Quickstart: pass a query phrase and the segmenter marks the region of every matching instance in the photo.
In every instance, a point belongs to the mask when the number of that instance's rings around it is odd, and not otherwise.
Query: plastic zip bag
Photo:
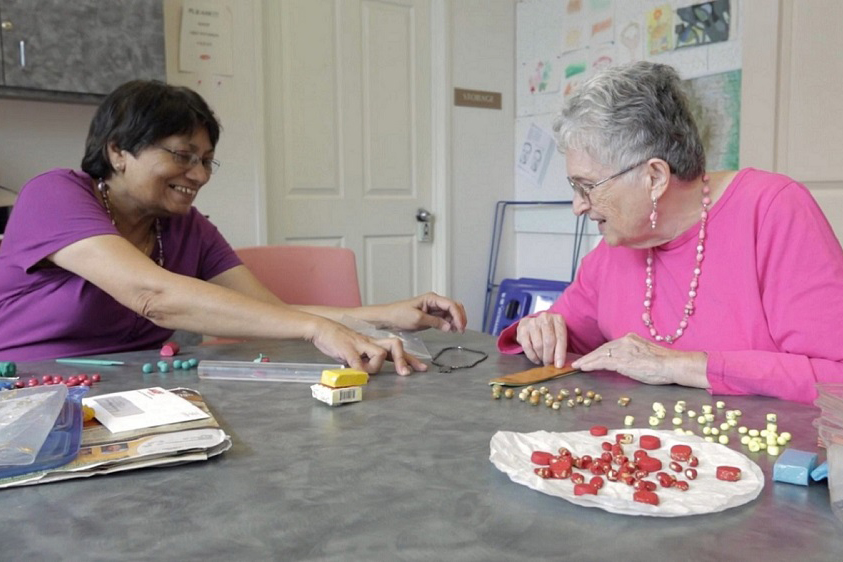
[[[37,386],[0,392],[0,465],[25,465],[33,463],[50,431],[54,425],[67,397],[68,387],[63,384],[44,386]]]
[[[376,340],[381,339],[394,337],[399,339],[402,343],[404,350],[409,353],[420,359],[430,360],[432,357],[423,341],[409,332],[401,331],[395,332],[379,329],[372,325],[366,322],[344,314],[340,321],[343,325],[357,332]]]

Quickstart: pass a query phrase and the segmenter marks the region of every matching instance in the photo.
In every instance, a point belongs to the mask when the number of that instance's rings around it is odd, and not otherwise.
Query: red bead
[[[648,450],[653,450],[657,449],[661,447],[661,442],[659,437],[650,435],[642,435],[639,440],[639,443],[642,448]]]
[[[598,490],[596,487],[590,484],[582,483],[577,483],[574,487],[574,492],[575,496],[588,495],[596,495]]]
[[[716,469],[716,478],[720,480],[729,481],[736,481],[740,480],[741,476],[741,471],[739,468],[731,466],[718,466]]]
[[[682,444],[678,444],[671,447],[670,454],[671,458],[676,461],[686,461],[690,458],[692,451],[691,447],[687,445]]]
[[[604,426],[593,426],[590,430],[591,435],[596,436],[603,436],[607,435],[608,431],[608,428]]]
[[[662,463],[660,459],[653,457],[646,456],[639,460],[638,464],[640,468],[647,471],[651,473],[656,472],[662,469]]]
[[[659,505],[659,499],[656,493],[652,491],[642,490],[634,492],[633,497],[634,501],[647,504],[654,505]]]
[[[554,456],[553,454],[548,452],[542,451],[534,451],[531,456],[531,460],[534,464],[543,465],[548,465]]]

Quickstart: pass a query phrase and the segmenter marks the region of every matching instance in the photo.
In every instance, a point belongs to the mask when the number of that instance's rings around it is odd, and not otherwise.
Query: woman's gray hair
[[[559,151],[564,153],[569,149],[585,151],[592,158],[605,165],[622,169],[653,157],[661,158],[669,164],[672,173],[684,180],[695,179],[705,172],[705,152],[678,74],[671,66],[642,61],[630,64],[606,68],[578,87],[566,102],[553,124]]]

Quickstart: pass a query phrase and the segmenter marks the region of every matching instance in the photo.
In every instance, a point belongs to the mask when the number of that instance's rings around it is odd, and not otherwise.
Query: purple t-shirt
[[[172,335],[172,330],[159,327],[119,303],[109,295],[88,281],[45,260],[47,256],[72,243],[94,236],[119,233],[94,195],[92,179],[83,172],[57,168],[34,178],[22,188],[10,217],[0,249],[0,361],[21,361],[149,349],[159,346]],[[194,207],[189,213],[161,220],[165,268],[172,272],[204,280],[208,280],[241,263],[233,250],[214,226]],[[152,258],[156,260],[158,250],[156,245]]]

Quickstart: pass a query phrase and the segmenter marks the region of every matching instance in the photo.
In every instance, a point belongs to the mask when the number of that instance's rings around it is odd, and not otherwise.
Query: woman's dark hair
[[[109,94],[99,106],[92,120],[86,141],[85,152],[81,165],[82,170],[94,178],[109,178],[114,170],[108,156],[108,147],[112,142],[119,148],[137,156],[140,151],[164,138],[175,135],[189,135],[202,128],[207,131],[212,147],[216,146],[220,132],[220,125],[213,112],[201,96],[189,88],[169,85],[159,81],[136,80],[125,83]]]

